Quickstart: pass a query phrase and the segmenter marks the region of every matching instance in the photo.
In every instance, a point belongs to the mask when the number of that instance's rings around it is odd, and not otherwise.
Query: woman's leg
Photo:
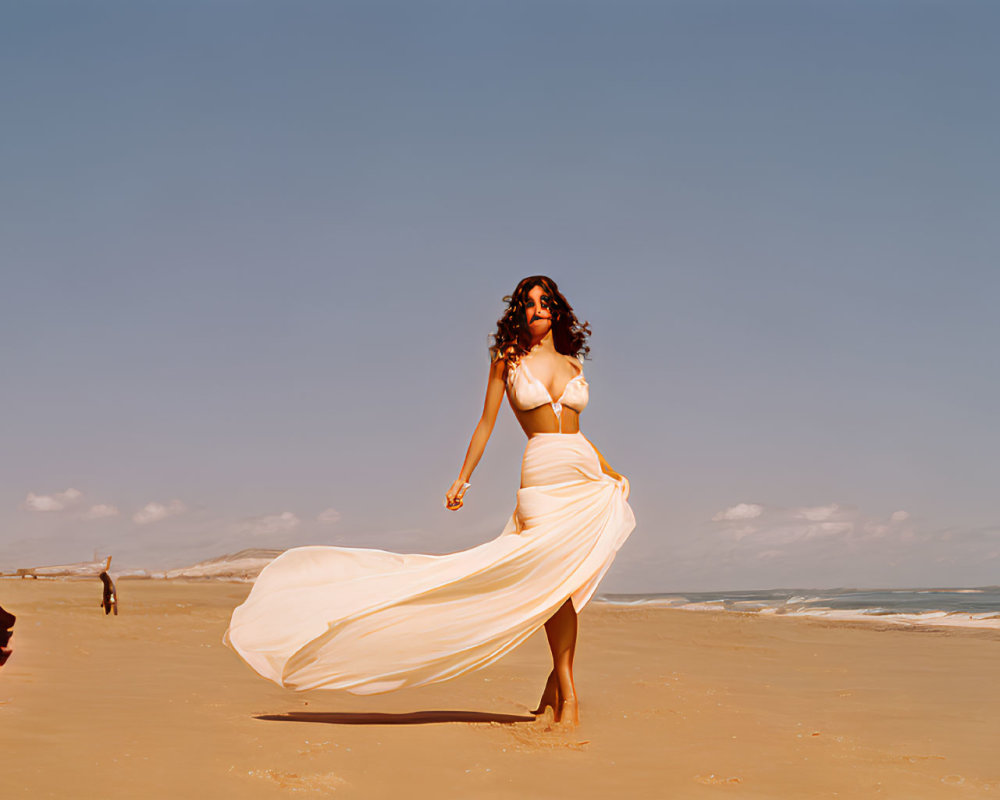
[[[551,707],[554,713],[558,713],[562,700],[559,678],[555,666],[549,674],[537,708],[530,712],[535,715],[542,715],[547,707]],[[569,665],[570,676],[572,679],[572,667],[575,654],[576,637],[574,624],[574,629],[572,637],[572,644],[570,648]],[[571,601],[567,601],[574,616],[573,622],[575,623],[575,610],[572,606]],[[553,651],[553,661],[556,662],[556,653]]]
[[[557,691],[555,707],[556,721],[569,723],[575,725],[579,723],[577,698],[573,678],[573,661],[577,636],[577,616],[571,599],[567,599],[559,609],[545,624],[546,633],[553,659],[553,670]],[[546,687],[546,694],[553,679],[551,675]],[[543,705],[547,697],[543,694]]]
[[[557,712],[559,705],[559,694],[558,677],[554,668],[549,674],[537,708],[530,713],[537,715],[542,715],[547,707],[551,707],[554,713]]]

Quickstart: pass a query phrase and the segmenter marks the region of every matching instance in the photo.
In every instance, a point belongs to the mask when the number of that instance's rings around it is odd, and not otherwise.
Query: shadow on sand
[[[356,712],[291,712],[283,714],[273,714],[255,715],[256,719],[271,721],[301,722],[348,725],[410,725],[459,722],[470,723],[488,723],[493,722],[507,724],[529,722],[534,722],[536,718],[532,716],[456,710],[433,710],[404,713]]]

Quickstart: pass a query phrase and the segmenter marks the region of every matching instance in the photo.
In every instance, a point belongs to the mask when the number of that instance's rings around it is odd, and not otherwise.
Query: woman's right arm
[[[482,415],[474,431],[459,475],[446,494],[446,506],[453,511],[461,507],[461,501],[465,491],[465,487],[484,452],[494,426],[504,396],[506,365],[505,358],[499,357],[491,364]]]

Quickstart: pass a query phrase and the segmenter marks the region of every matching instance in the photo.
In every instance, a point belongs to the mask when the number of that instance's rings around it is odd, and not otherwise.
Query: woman
[[[581,326],[553,280],[535,275],[519,282],[498,325],[483,412],[471,440],[462,469],[446,495],[446,507],[458,510],[492,431],[504,392],[528,438],[516,510],[498,539],[449,555],[396,554],[378,550],[316,546],[296,548],[283,553],[262,571],[245,603],[235,610],[225,641],[261,675],[292,689],[344,689],[360,695],[443,681],[492,663],[544,625],[554,661],[536,715],[552,706],[557,722],[578,723],[578,705],[572,670],[579,612],[591,596],[635,523],[627,503],[629,485],[579,432],[579,414],[587,403],[589,390],[578,355],[587,353],[588,325]]]

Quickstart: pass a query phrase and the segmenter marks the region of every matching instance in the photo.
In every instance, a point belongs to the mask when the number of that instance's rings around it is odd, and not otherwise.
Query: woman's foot
[[[579,726],[579,713],[578,702],[576,697],[562,699],[556,713],[555,721],[560,727],[573,728]]]
[[[554,669],[549,675],[537,708],[529,713],[537,716],[543,714],[546,708],[551,707],[554,713],[558,713],[559,704],[560,698],[559,693],[558,678]]]

